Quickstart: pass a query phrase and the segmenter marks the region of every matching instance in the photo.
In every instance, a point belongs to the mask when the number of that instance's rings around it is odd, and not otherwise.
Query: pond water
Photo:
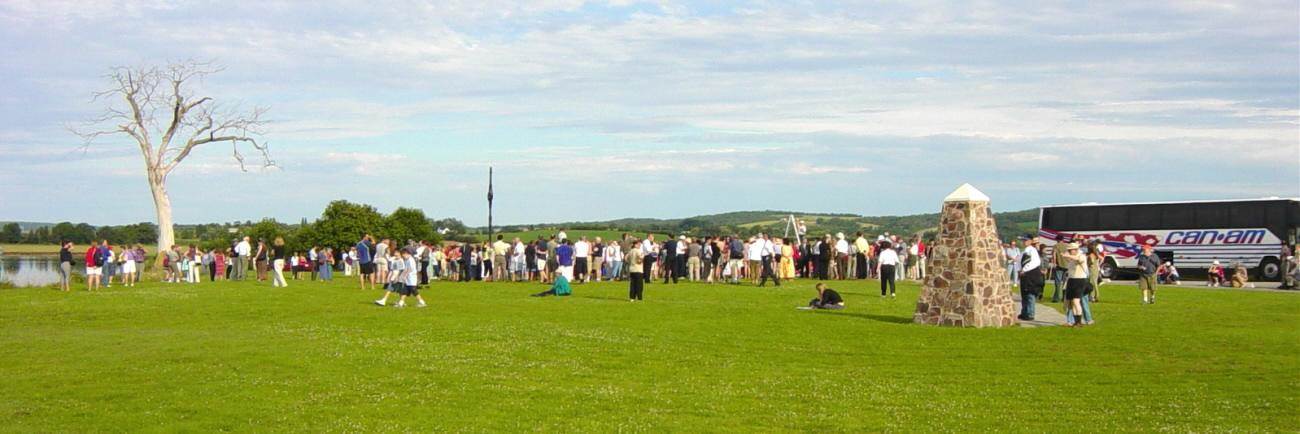
[[[56,284],[60,281],[58,257],[53,255],[36,255],[32,256],[12,255],[2,255],[0,259],[0,282],[7,282],[19,287],[42,286]],[[73,274],[84,274],[84,268],[73,266]]]

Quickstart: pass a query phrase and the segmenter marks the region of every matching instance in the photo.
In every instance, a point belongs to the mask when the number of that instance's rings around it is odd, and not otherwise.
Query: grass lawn
[[[186,430],[347,431],[883,431],[1016,431],[1039,432],[1126,431],[1297,431],[1300,418],[1300,294],[1169,287],[1160,292],[1159,304],[1144,307],[1133,287],[1102,287],[1103,302],[1094,306],[1098,325],[1082,329],[949,329],[910,324],[918,287],[903,283],[898,300],[881,300],[870,282],[834,283],[849,303],[842,313],[794,310],[813,296],[812,282],[801,281],[778,288],[650,284],[644,303],[628,303],[623,284],[578,285],[572,298],[528,298],[543,287],[532,284],[436,284],[426,292],[431,308],[381,308],[369,303],[378,296],[346,280],[328,284],[293,281],[287,290],[251,282],[179,286],[154,283],[93,293],[30,289],[0,290],[0,390],[0,430],[13,432]]]

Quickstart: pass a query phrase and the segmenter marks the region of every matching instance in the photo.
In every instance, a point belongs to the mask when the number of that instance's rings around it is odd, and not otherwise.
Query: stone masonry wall
[[[1015,325],[1017,313],[1011,293],[1011,284],[1004,265],[995,222],[988,202],[974,201],[944,202],[941,216],[939,237],[929,253],[929,274],[925,280],[914,318],[915,323],[961,327],[1003,327]]]

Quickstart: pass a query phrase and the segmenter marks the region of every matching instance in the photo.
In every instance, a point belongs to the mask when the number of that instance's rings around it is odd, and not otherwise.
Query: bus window
[[[1229,207],[1222,206],[1221,204],[1203,204],[1195,209],[1195,217],[1198,228],[1206,229],[1215,228],[1224,228],[1229,227]]]
[[[1239,206],[1235,207],[1230,210],[1230,219],[1231,227],[1240,228],[1251,228],[1264,227],[1266,216],[1265,208],[1263,203],[1246,203]]]
[[[1160,207],[1155,206],[1145,206],[1141,207],[1134,207],[1130,209],[1129,216],[1129,227],[1133,229],[1157,229],[1162,226],[1161,221],[1162,216]]]
[[[1076,230],[1080,231],[1089,230],[1093,230],[1098,227],[1097,217],[1098,213],[1097,208],[1085,208],[1084,207],[1071,209],[1067,215],[1066,222],[1067,227],[1071,230]]]
[[[1128,213],[1128,208],[1121,206],[1099,207],[1098,219],[1098,223],[1102,226],[1109,228],[1129,228]]]
[[[1189,229],[1199,229],[1196,224],[1192,206],[1180,204],[1164,208],[1162,213],[1164,222],[1168,228]]]

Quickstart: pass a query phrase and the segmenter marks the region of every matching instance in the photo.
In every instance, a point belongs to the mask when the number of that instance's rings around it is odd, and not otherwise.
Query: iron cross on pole
[[[487,195],[489,215],[488,213],[488,233],[487,237],[489,243],[494,233],[493,228],[493,202],[494,198],[493,187],[493,169],[490,165],[489,170],[489,186]]]

